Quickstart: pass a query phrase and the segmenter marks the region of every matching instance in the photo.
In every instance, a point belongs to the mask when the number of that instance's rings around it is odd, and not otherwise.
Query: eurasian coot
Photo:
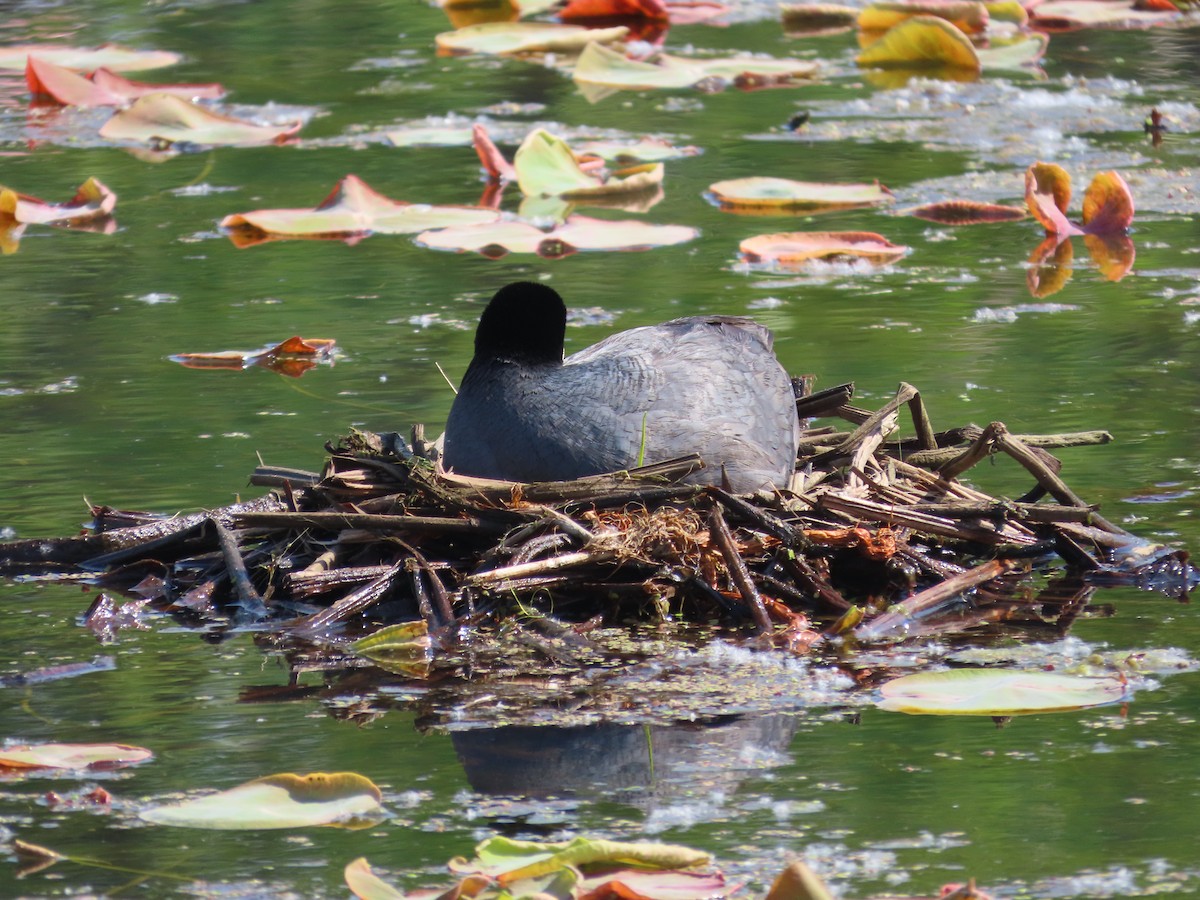
[[[688,477],[691,482],[721,485],[725,478],[736,493],[787,485],[794,468],[799,426],[790,379],[773,354],[771,331],[747,318],[724,316],[689,317],[618,333],[563,360],[566,308],[557,291],[540,283],[518,282],[500,288],[484,310],[475,336],[475,351],[449,415],[443,445],[443,466],[460,474],[529,482],[571,479],[665,460],[698,452],[707,466]]]

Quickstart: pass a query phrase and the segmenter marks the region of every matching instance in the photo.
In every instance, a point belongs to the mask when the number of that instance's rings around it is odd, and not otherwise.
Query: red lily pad
[[[239,247],[250,246],[271,239],[298,238],[345,240],[357,239],[373,233],[392,234],[410,234],[433,228],[491,222],[499,217],[496,211],[479,207],[457,206],[435,206],[393,200],[375,191],[355,175],[347,175],[315,209],[267,209],[229,215],[220,222],[221,227],[229,229],[231,237]]]
[[[250,146],[285,142],[299,131],[304,122],[298,121],[279,126],[261,125],[217,113],[169,93],[155,92],[140,97],[130,106],[115,113],[99,131],[104,139],[130,141],[158,145],[182,142],[204,145]]]
[[[1134,202],[1128,186],[1120,174],[1114,171],[1103,172],[1096,175],[1084,195],[1081,228],[1068,220],[1066,215],[1071,195],[1071,180],[1069,174],[1057,164],[1039,162],[1030,166],[1026,173],[1026,202],[1031,213],[1044,227],[1048,233],[1063,236],[1082,234],[1123,234],[1130,228],[1134,214]]]
[[[1117,171],[1106,171],[1096,175],[1086,191],[1083,200],[1081,220],[1084,232],[1091,234],[1123,234],[1130,228],[1134,215],[1134,201],[1127,184]]]
[[[297,377],[320,363],[333,364],[336,342],[332,339],[304,339],[294,335],[285,341],[253,351],[224,351],[212,353],[188,353],[173,355],[168,358],[188,368],[207,369],[242,370],[256,366],[270,369],[290,377]]]
[[[911,248],[894,244],[878,234],[867,232],[791,232],[760,235],[742,241],[739,249],[748,262],[775,262],[790,266],[816,261],[830,262],[860,260],[876,265],[882,265],[897,261],[907,254]]]
[[[53,204],[0,186],[0,213],[9,216],[18,223],[78,226],[108,218],[115,207],[116,195],[97,179],[90,178],[81,185],[72,199],[64,204]]]
[[[128,80],[109,69],[99,68],[89,77],[35,56],[29,56],[26,68],[26,81],[31,94],[38,98],[48,98],[64,105],[86,107],[111,106],[124,106],[138,97],[157,92],[170,93],[185,99],[216,99],[224,95],[224,89],[218,84],[170,84],[156,85]]]
[[[941,224],[956,226],[1023,220],[1027,214],[1024,208],[959,199],[928,204],[913,208],[906,211],[908,215]]]
[[[490,224],[446,228],[421,234],[416,239],[418,244],[433,249],[478,252],[491,258],[497,258],[508,253],[535,253],[546,258],[556,258],[587,250],[637,251],[683,243],[699,235],[696,229],[687,226],[657,225],[634,220],[619,221],[601,220],[573,214],[562,224],[548,231],[520,221],[500,221]]]
[[[112,44],[106,44],[96,48],[83,48],[60,44],[24,44],[0,48],[0,69],[25,70],[28,56],[33,55],[57,65],[81,71],[93,71],[100,68],[107,68],[116,71],[131,71],[157,68],[175,64],[182,58],[179,54],[167,51],[139,51]]]
[[[558,14],[560,19],[565,22],[613,18],[636,18],[660,22],[668,22],[670,17],[666,4],[661,0],[570,0]]]
[[[37,745],[25,745],[0,748],[0,769],[63,769],[114,768],[139,763],[152,758],[153,753],[145,748],[119,744],[83,744],[50,743]]]

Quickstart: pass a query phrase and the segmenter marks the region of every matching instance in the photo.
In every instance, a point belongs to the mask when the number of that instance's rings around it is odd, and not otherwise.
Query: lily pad
[[[0,186],[0,213],[9,216],[18,223],[29,224],[80,225],[109,217],[115,208],[116,195],[96,178],[90,178],[80,186],[72,199],[64,204],[52,204],[34,197]]]
[[[336,342],[332,339],[306,339],[294,336],[284,341],[253,351],[225,351],[205,353],[188,353],[172,355],[168,359],[189,368],[242,370],[255,366],[268,368],[290,377],[297,377],[320,363],[333,364]]]
[[[651,162],[663,162],[668,160],[699,155],[702,151],[696,146],[675,146],[665,141],[649,138],[631,142],[615,140],[605,140],[585,141],[574,146],[576,154],[597,156],[608,162],[623,165]]]
[[[1028,167],[1025,177],[1025,197],[1030,212],[1043,226],[1049,234],[1064,236],[1083,234],[1123,234],[1130,228],[1134,215],[1134,201],[1128,186],[1120,174],[1114,171],[1098,173],[1088,187],[1083,200],[1082,227],[1076,225],[1066,218],[1071,196],[1071,180],[1069,174],[1058,164],[1038,162]]]
[[[666,3],[661,0],[570,0],[559,13],[559,17],[565,22],[611,18],[633,18],[656,22],[669,22],[670,16]]]
[[[100,135],[109,140],[120,140],[159,145],[180,142],[204,145],[258,145],[284,142],[297,133],[304,123],[299,121],[279,126],[260,125],[217,113],[169,93],[156,92],[139,97],[132,105],[114,114],[100,129]]]
[[[855,26],[860,10],[854,7],[828,3],[815,3],[809,4],[792,3],[781,5],[780,10],[784,28],[790,34],[800,36],[816,36],[834,34],[849,30]]]
[[[1123,234],[1130,228],[1134,215],[1134,201],[1128,185],[1117,171],[1100,172],[1095,176],[1084,194],[1081,220],[1084,231],[1089,234]]]
[[[863,30],[885,31],[916,15],[934,16],[946,20],[967,34],[981,34],[988,28],[989,12],[984,4],[975,0],[877,0],[862,10],[858,17],[857,24]]]
[[[886,68],[948,67],[977,72],[981,69],[980,60],[969,38],[958,28],[941,18],[920,14],[906,20],[888,30],[875,42],[861,52],[856,60],[859,66]]]
[[[355,896],[361,900],[406,900],[406,896],[403,892],[386,882],[373,872],[366,858],[360,857],[345,865],[343,873],[347,886]],[[463,893],[462,896],[468,897],[472,894]]]
[[[180,803],[150,807],[138,813],[141,819],[155,824],[199,828],[233,830],[251,830],[289,828],[323,825],[357,825],[366,820],[377,820],[382,814],[380,790],[370,780],[356,773],[314,773],[303,776],[289,773],[269,776],[251,781],[229,790]]]
[[[1073,30],[1083,28],[1144,28],[1163,24],[1179,17],[1181,13],[1177,10],[1147,9],[1145,4],[1136,0],[1048,0],[1031,8],[1029,24],[1033,27],[1050,31]]]
[[[499,215],[496,211],[479,207],[435,206],[393,200],[376,192],[355,175],[347,175],[315,209],[265,209],[226,216],[220,224],[240,246],[248,246],[273,238],[355,239],[374,233],[391,234],[408,234],[450,225],[464,225],[495,221]]]
[[[699,235],[696,229],[686,226],[649,224],[636,220],[612,221],[573,215],[564,223],[547,231],[524,222],[503,221],[492,224],[446,228],[421,234],[416,239],[418,244],[432,249],[477,252],[495,259],[507,253],[534,253],[547,258],[558,258],[579,251],[601,250],[618,251],[637,251],[687,242]]]
[[[709,854],[685,846],[646,842],[624,842],[578,837],[570,841],[558,842],[523,841],[502,837],[493,837],[478,844],[474,859],[455,858],[449,866],[455,872],[484,874],[509,881],[541,873],[549,869],[565,866],[586,867],[590,865],[633,865],[661,869],[680,869],[708,864],[711,860]]]
[[[423,619],[415,622],[386,626],[353,643],[350,648],[356,654],[370,660],[383,669],[418,678],[428,677],[433,654],[432,642],[428,634],[427,624]]]
[[[952,200],[922,205],[905,211],[907,215],[941,224],[957,226],[1021,220],[1027,216],[1026,210],[1018,207],[967,200]]]
[[[741,242],[740,251],[746,260],[752,262],[776,262],[788,265],[795,265],[813,261],[841,261],[857,259],[876,265],[881,265],[897,261],[907,254],[911,248],[894,244],[878,234],[867,232],[790,232],[755,236]]]
[[[0,748],[0,769],[63,769],[114,768],[139,763],[152,758],[153,754],[150,750],[134,746],[118,744],[85,744],[49,743],[47,744],[12,746]]]
[[[652,190],[662,182],[664,170],[661,163],[647,164],[616,173],[606,179],[585,171],[581,168],[576,156],[562,139],[542,129],[537,129],[528,135],[515,154],[513,165],[518,183],[523,193],[529,196],[561,197],[568,199],[641,192]]]
[[[1039,670],[1013,670],[986,668],[961,668],[935,672],[923,672],[900,677],[881,686],[882,699],[877,705],[882,709],[913,714],[1002,716],[1071,710],[1118,702],[1127,697],[1127,686],[1121,678],[1067,675]]]
[[[1047,35],[1036,32],[1019,32],[1009,39],[993,39],[987,47],[975,48],[981,66],[984,70],[1011,69],[1034,65],[1044,57],[1049,41]]]
[[[128,80],[109,69],[102,68],[95,71],[90,77],[86,77],[69,68],[61,66],[35,56],[29,56],[26,71],[26,81],[30,91],[35,97],[49,98],[64,105],[85,107],[124,106],[138,97],[157,92],[168,93],[187,99],[217,99],[225,94],[220,84],[168,84],[156,85]]]
[[[475,53],[505,55],[528,53],[578,53],[591,44],[601,44],[622,40],[628,33],[628,28],[621,26],[611,28],[589,29],[582,26],[534,22],[494,22],[469,26],[437,35],[436,42],[439,52],[461,54]]]
[[[157,68],[175,64],[182,58],[179,54],[167,51],[141,51],[110,44],[94,48],[83,48],[60,44],[26,44],[0,47],[0,69],[24,70],[31,55],[60,66],[82,71],[93,71],[100,68],[105,68],[115,71],[133,71]]]
[[[723,209],[734,212],[756,214],[798,213],[867,207],[892,201],[892,193],[877,182],[870,184],[833,184],[802,182],[778,177],[756,176],[717,182],[709,186],[710,197]]]

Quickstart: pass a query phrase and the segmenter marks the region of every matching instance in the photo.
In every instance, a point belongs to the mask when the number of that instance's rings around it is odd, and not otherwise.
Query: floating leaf
[[[0,748],[0,769],[36,769],[47,768],[60,769],[115,768],[142,762],[152,758],[153,753],[145,748],[119,744],[83,744],[50,743],[46,744],[13,746]]]
[[[355,896],[361,900],[406,900],[406,895],[377,876],[371,869],[365,857],[360,857],[345,866],[343,875],[347,886]]]
[[[673,159],[697,155],[701,152],[699,148],[692,146],[676,147],[665,141],[654,139],[644,139],[636,142],[608,141],[586,141],[576,145],[574,149],[577,154],[599,157],[611,163],[622,165],[650,162],[661,162]]]
[[[931,16],[946,20],[960,30],[968,34],[982,34],[988,27],[989,14],[985,4],[973,0],[877,0],[862,10],[858,17],[857,24],[863,30],[885,31],[906,20],[918,15]]]
[[[891,202],[892,193],[877,182],[870,184],[829,184],[802,182],[778,177],[756,176],[717,182],[708,187],[712,197],[723,209],[735,212],[757,214],[800,213],[865,207]]]
[[[520,11],[514,0],[443,0],[441,6],[455,30],[482,24],[502,22],[513,22],[520,18]]]
[[[284,341],[255,351],[224,351],[212,353],[189,353],[173,355],[168,359],[189,368],[242,370],[254,366],[268,368],[290,377],[297,377],[320,363],[333,364],[336,342],[332,339],[302,339],[296,335]]]
[[[289,773],[269,776],[251,781],[229,790],[180,803],[151,807],[140,812],[140,818],[151,823],[186,827],[233,830],[288,828],[322,825],[358,825],[364,820],[374,820],[382,815],[381,792],[370,780],[356,773],[314,773],[303,776]]]
[[[968,225],[1021,220],[1027,215],[1024,208],[966,200],[952,200],[923,205],[906,211],[908,215],[946,225]]]
[[[34,197],[16,192],[0,186],[0,213],[10,217],[17,223],[28,224],[47,224],[77,226],[107,219],[115,208],[116,196],[105,185],[95,178],[90,178],[81,185],[72,199],[64,204],[51,204]]]
[[[668,22],[670,17],[666,4],[660,0],[570,0],[558,13],[560,19],[567,22],[581,20],[612,18],[636,18],[660,22]]]
[[[984,2],[991,20],[995,21],[1010,22],[1020,28],[1026,27],[1029,17],[1028,12],[1018,0],[994,0],[994,2]]]
[[[384,136],[395,147],[445,146],[466,146],[472,144],[472,128],[468,126],[407,126],[386,132]]]
[[[935,672],[922,672],[897,678],[882,685],[880,691],[883,698],[877,705],[882,709],[913,714],[954,715],[1014,715],[1078,709],[1122,701],[1127,695],[1127,687],[1122,679],[1067,675],[1039,670],[1012,670],[981,668],[961,668]]]
[[[423,619],[413,622],[386,626],[365,637],[354,642],[350,647],[353,652],[372,661],[387,671],[397,672],[417,678],[427,678],[432,660],[432,642],[428,634],[427,624]]]
[[[977,72],[982,68],[979,58],[968,37],[951,23],[933,16],[919,15],[906,20],[885,32],[881,38],[860,53],[856,61],[861,67],[948,67]]]
[[[504,156],[492,140],[485,126],[477,123],[472,130],[472,142],[481,163],[489,178],[496,180],[511,181],[516,179],[516,173],[514,167]]]
[[[1139,0],[1048,0],[1031,8],[1029,23],[1031,27],[1051,31],[1063,31],[1089,27],[1102,28],[1143,28],[1163,24],[1177,18],[1181,15],[1178,9],[1149,9]]]
[[[114,114],[99,131],[104,139],[158,144],[181,142],[205,145],[257,145],[284,142],[298,132],[304,122],[298,121],[279,126],[259,125],[213,112],[172,94],[157,92],[141,96],[130,106]]]
[[[1124,234],[1130,228],[1134,215],[1134,202],[1128,185],[1117,171],[1108,171],[1096,174],[1086,191],[1083,199],[1081,220],[1084,232],[1091,234]]]
[[[1049,234],[1062,235],[1083,233],[1066,218],[1065,214],[1069,204],[1071,195],[1070,177],[1064,169],[1056,164],[1038,162],[1028,167],[1025,177],[1025,197],[1030,214],[1041,223]]]
[[[616,173],[607,179],[583,171],[575,155],[563,140],[541,128],[528,134],[515,154],[513,166],[521,191],[529,196],[561,197],[569,199],[606,195],[643,192],[654,189],[663,179],[663,164],[648,164]]]
[[[376,192],[355,175],[347,175],[315,209],[267,209],[229,215],[221,221],[220,226],[230,230],[230,236],[240,247],[249,246],[271,239],[304,238],[349,240],[375,233],[390,234],[408,234],[445,226],[491,222],[498,218],[497,212],[479,207],[443,207],[392,200]]]
[[[993,38],[989,46],[975,49],[981,66],[986,70],[1018,68],[1024,66],[1031,66],[1041,60],[1045,54],[1049,41],[1046,35],[1039,33],[1019,32],[1010,40]]]
[[[814,36],[832,34],[848,30],[856,25],[859,9],[855,7],[823,3],[811,4],[784,4],[780,6],[783,25],[788,34],[809,35]]]
[[[140,51],[109,44],[94,48],[82,48],[59,44],[27,44],[0,47],[0,69],[24,70],[27,65],[27,58],[32,55],[56,65],[82,71],[92,71],[102,68],[118,71],[131,71],[157,68],[176,64],[181,58],[179,54],[166,51]]]
[[[775,880],[764,900],[834,900],[834,897],[820,877],[814,873],[802,860],[793,860]]]
[[[740,249],[744,258],[751,262],[777,262],[789,265],[795,265],[815,260],[836,261],[859,259],[878,265],[894,262],[904,257],[910,248],[892,243],[879,234],[867,232],[790,232],[755,236],[741,242]]]
[[[634,251],[678,244],[694,239],[698,233],[696,229],[685,226],[655,225],[635,220],[619,221],[601,220],[575,215],[552,230],[546,231],[524,222],[507,221],[481,225],[447,228],[421,234],[416,239],[418,244],[434,249],[477,252],[495,258],[508,253],[535,253],[546,258],[558,258],[577,251],[600,250]]]
[[[624,842],[578,837],[570,841],[558,842],[523,841],[502,837],[492,837],[476,846],[474,859],[455,858],[450,864],[451,871],[484,874],[510,882],[517,879],[531,877],[562,866],[585,867],[591,865],[638,865],[650,868],[679,869],[708,864],[711,860],[709,854],[685,846],[646,842]]]
[[[474,25],[437,35],[436,42],[440,52],[460,54],[477,53],[504,55],[527,53],[578,53],[591,43],[602,44],[621,40],[629,33],[625,26],[599,29],[589,29],[581,26],[549,23],[520,22],[512,23],[499,22]]]
[[[215,99],[223,96],[225,90],[218,84],[172,84],[156,85],[128,80],[108,69],[98,69],[88,78],[73,70],[30,55],[26,69],[26,82],[31,93],[37,97],[48,97],[61,104],[80,107],[123,106],[138,97],[157,92],[170,93],[185,99],[198,98]]]

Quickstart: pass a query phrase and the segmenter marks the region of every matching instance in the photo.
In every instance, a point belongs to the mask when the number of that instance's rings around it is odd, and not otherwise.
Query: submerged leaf
[[[186,827],[235,830],[289,828],[322,825],[351,825],[378,818],[382,813],[380,790],[370,780],[356,773],[314,773],[303,776],[289,773],[263,777],[222,792],[179,803],[146,808],[139,813],[140,818],[151,823]]]
[[[877,0],[861,11],[857,21],[858,26],[864,30],[885,31],[902,22],[917,15],[932,16],[946,20],[962,31],[969,34],[981,34],[987,29],[989,13],[985,5],[975,0]]]
[[[157,144],[181,142],[205,145],[257,145],[284,142],[297,133],[304,123],[298,121],[279,126],[264,126],[216,113],[169,93],[155,92],[140,97],[130,106],[114,114],[99,131],[105,139]]]
[[[479,252],[494,259],[507,253],[535,253],[546,258],[558,258],[577,251],[598,250],[636,251],[682,243],[694,239],[698,233],[696,229],[684,226],[650,224],[635,220],[619,221],[601,220],[574,214],[563,224],[547,232],[525,222],[505,221],[475,226],[453,227],[421,234],[416,239],[418,244],[434,249]]]
[[[803,182],[783,178],[756,176],[718,182],[710,185],[709,192],[722,209],[735,212],[756,214],[809,213],[817,211],[858,208],[886,203],[892,200],[891,192],[877,182],[870,184],[830,184]]]
[[[906,20],[888,30],[880,39],[862,51],[856,59],[857,64],[864,67],[948,67],[977,72],[981,69],[980,60],[968,37],[951,23],[933,16],[919,15]]]
[[[1122,701],[1127,695],[1127,687],[1123,679],[1067,675],[1039,670],[1013,670],[978,668],[962,668],[933,672],[922,672],[897,678],[882,685],[880,691],[883,699],[877,704],[880,709],[916,714],[947,715],[1014,715],[1078,709]]]
[[[46,743],[48,744],[12,746],[0,748],[0,769],[38,769],[42,768],[65,769],[114,768],[139,763],[152,758],[153,754],[150,750],[134,746],[118,744],[86,744]]]
[[[951,200],[919,206],[906,211],[908,215],[925,220],[947,225],[967,225],[1020,220],[1027,215],[1024,208],[966,200]]]
[[[879,234],[867,232],[791,232],[755,236],[741,242],[740,249],[744,258],[751,262],[777,262],[789,265],[799,264],[815,260],[832,261],[859,259],[878,265],[897,261],[907,254],[910,248],[892,243]]]
[[[219,224],[228,230],[239,247],[250,246],[270,239],[305,238],[348,240],[374,233],[393,234],[408,234],[450,225],[462,225],[495,221],[499,217],[496,211],[477,207],[442,207],[396,201],[378,193],[353,174],[343,178],[315,209],[268,209],[228,215]]]
[[[25,70],[29,56],[34,55],[41,59],[57,65],[81,71],[93,71],[100,68],[106,68],[116,71],[131,71],[157,68],[175,64],[182,58],[179,54],[166,51],[139,51],[112,44],[106,44],[96,48],[82,48],[59,44],[23,44],[0,48],[0,69]]]
[[[608,43],[621,40],[629,33],[625,26],[599,29],[589,29],[582,26],[534,22],[495,22],[469,26],[437,35],[436,41],[439,51],[458,54],[477,53],[504,55],[527,53],[578,53],[593,43]]]
[[[37,97],[48,97],[61,104],[80,107],[123,106],[138,97],[157,92],[168,93],[187,99],[199,98],[216,99],[224,95],[224,89],[218,84],[149,84],[129,80],[106,68],[98,69],[88,78],[73,70],[30,55],[26,69],[26,81],[31,94]]]
[[[90,178],[80,186],[72,199],[64,204],[51,204],[34,197],[22,194],[0,186],[0,213],[10,217],[17,223],[28,224],[48,224],[76,226],[108,218],[115,208],[116,195],[97,179]]]

